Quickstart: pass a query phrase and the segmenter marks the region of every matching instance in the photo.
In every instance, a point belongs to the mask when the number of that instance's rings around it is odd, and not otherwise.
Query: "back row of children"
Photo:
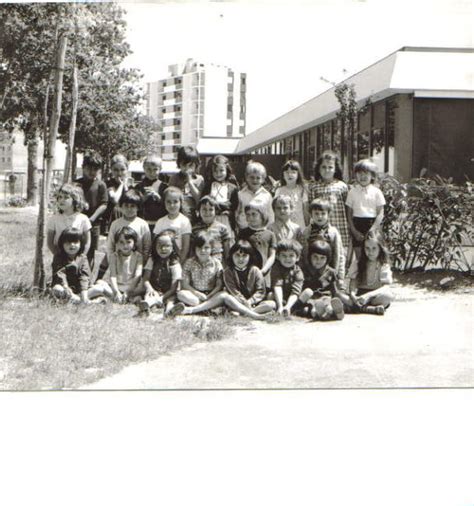
[[[64,185],[58,192],[58,213],[49,221],[48,244],[55,257],[53,264],[53,293],[60,297],[78,301],[105,296],[121,302],[128,301],[137,302],[145,314],[154,306],[163,306],[165,314],[191,314],[223,306],[244,315],[259,318],[274,310],[281,314],[296,313],[319,319],[343,318],[344,311],[382,314],[392,299],[388,286],[391,282],[391,271],[380,231],[385,201],[382,193],[374,184],[378,168],[369,160],[361,160],[354,167],[356,183],[350,190],[343,181],[337,154],[325,151],[316,164],[316,181],[307,186],[299,162],[291,160],[283,164],[280,182],[272,188],[266,189],[267,174],[264,165],[251,160],[247,163],[242,189],[233,175],[228,159],[220,154],[212,159],[205,178],[197,173],[200,157],[193,146],[184,146],[178,152],[177,163],[179,170],[165,182],[160,178],[161,160],[153,155],[144,160],[145,178],[131,189],[126,187],[127,160],[119,154],[112,161],[112,180],[101,182],[97,176],[100,165],[92,158],[84,157],[83,176],[75,185]],[[106,262],[101,263],[97,282],[90,287],[90,273],[97,245],[100,213],[105,213],[109,221]],[[357,259],[346,273],[353,244]],[[64,273],[70,271],[76,278],[72,287]],[[90,262],[77,260],[86,253]],[[350,280],[349,289],[344,285],[347,276]]]

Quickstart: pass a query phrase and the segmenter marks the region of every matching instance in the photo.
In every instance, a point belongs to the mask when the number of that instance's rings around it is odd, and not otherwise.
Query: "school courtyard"
[[[395,284],[397,299],[383,317],[368,315],[349,315],[341,322],[308,322],[298,318],[274,323],[254,322],[231,337],[209,343],[199,343],[149,362],[127,367],[118,374],[83,387],[90,390],[167,389],[202,389],[369,388],[423,388],[474,387],[473,287],[466,285],[450,291],[433,290],[430,285],[439,281],[429,281],[421,284]],[[197,326],[204,318],[195,317]]]

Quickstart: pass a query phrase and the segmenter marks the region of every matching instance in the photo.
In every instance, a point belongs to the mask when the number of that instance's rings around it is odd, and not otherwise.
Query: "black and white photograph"
[[[35,404],[54,392],[89,400],[99,392],[126,394],[134,403],[141,395],[171,393],[220,395],[228,408],[232,395],[248,395],[317,392],[387,391],[381,403],[404,390],[468,390],[474,387],[473,307],[474,209],[474,76],[473,1],[306,0],[288,1],[147,1],[0,3],[0,264],[0,395],[32,395]],[[380,499],[373,504],[473,504],[474,497],[457,495],[454,503],[441,494],[427,502]],[[278,504],[261,496],[235,504]],[[289,503],[310,504],[296,495]],[[327,499],[323,504],[348,504]]]

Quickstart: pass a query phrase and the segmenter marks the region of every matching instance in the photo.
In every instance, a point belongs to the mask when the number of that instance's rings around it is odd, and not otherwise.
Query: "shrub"
[[[20,196],[12,196],[7,200],[6,205],[6,206],[11,207],[18,207],[16,208],[22,207],[26,207],[28,204],[26,199]]]
[[[440,266],[445,269],[453,268],[470,271],[472,267],[462,248],[473,244],[473,236],[472,218],[474,203],[472,182],[457,185],[438,176],[431,179],[419,178],[403,184],[387,174],[381,181],[381,188],[386,198],[385,215],[383,225],[383,231],[392,256],[394,268],[405,271],[416,269],[424,270],[428,267]]]

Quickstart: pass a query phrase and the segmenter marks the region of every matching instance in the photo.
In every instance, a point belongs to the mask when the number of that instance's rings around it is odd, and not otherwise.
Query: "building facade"
[[[354,86],[359,106],[367,105],[364,113],[359,113],[350,139],[346,139],[337,115],[340,107],[332,88],[243,138],[237,145],[236,154],[275,154],[298,159],[303,166],[308,177],[312,175],[314,163],[324,150],[330,149],[340,153],[346,178],[350,177],[353,164],[358,159],[372,157],[377,164],[380,172],[390,173],[404,182],[419,175],[422,169],[460,181],[474,178],[474,90],[473,82],[474,50],[470,48],[422,48],[404,47],[344,81]]]
[[[162,129],[158,143],[160,153],[164,161],[175,160],[178,146],[189,144],[198,146],[201,139],[218,143],[224,140],[234,139],[236,144],[237,140],[245,135],[246,103],[246,74],[234,71],[226,66],[201,63],[188,59],[184,65],[169,65],[169,78],[147,84],[147,115],[161,122]]]

